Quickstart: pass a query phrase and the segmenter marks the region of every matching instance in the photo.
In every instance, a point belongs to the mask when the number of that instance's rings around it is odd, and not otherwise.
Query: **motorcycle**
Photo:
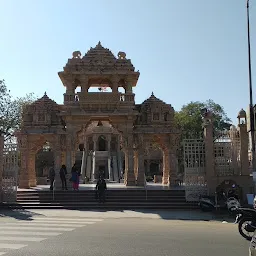
[[[247,208],[239,208],[236,210],[236,214],[237,214],[235,223],[238,224],[238,228],[240,235],[246,239],[246,240],[251,241],[252,238],[256,229],[256,211],[255,209]]]
[[[222,209],[226,209],[227,208],[230,213],[233,213],[236,209],[240,207],[240,204],[236,197],[230,196],[232,197],[227,197],[225,193],[219,194],[219,196],[216,192],[215,197],[207,196],[201,197],[199,201],[199,206],[202,211],[213,211],[213,210],[218,208]]]

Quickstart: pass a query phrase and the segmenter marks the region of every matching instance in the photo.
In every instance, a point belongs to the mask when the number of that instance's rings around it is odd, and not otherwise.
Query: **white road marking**
[[[7,223],[4,225],[3,226],[7,225],[10,226],[21,226],[19,227],[25,226],[27,227],[32,226],[36,226],[40,228],[42,226],[48,226],[46,227],[51,226],[51,227],[53,226],[64,227],[77,228],[85,226],[83,225],[66,224],[61,224],[55,223],[57,224],[51,223],[46,223],[48,222],[40,223],[35,223],[31,222],[27,223],[22,222],[24,223],[17,222],[19,223]]]
[[[42,232],[26,231],[20,231],[4,230],[5,231],[1,230],[0,230],[0,235],[20,235],[27,236],[25,235],[40,236],[57,236],[62,234],[63,233],[51,232]]]
[[[0,241],[16,241],[14,242],[19,241],[34,242],[39,242],[44,240],[48,238],[38,237],[28,237],[12,236],[0,236]]]
[[[73,228],[61,228],[55,227],[57,228],[45,227],[36,227],[38,226],[32,227],[20,227],[16,225],[17,226],[1,226],[1,229],[4,230],[4,229],[7,230],[34,230],[38,231],[42,230],[51,231],[72,231],[75,229]]]
[[[12,244],[0,243],[0,248],[3,249],[20,249],[28,245],[22,244]]]
[[[76,224],[80,225],[85,224],[93,224],[97,222],[83,221],[67,221],[51,220],[48,221],[44,220],[40,220],[39,219],[31,221],[31,223],[48,223],[50,224],[55,223],[72,224]],[[18,221],[20,222],[18,223],[23,223],[23,220],[22,222]]]
[[[70,218],[48,217],[34,217],[31,221],[27,221],[21,220],[9,222],[0,222],[0,252],[0,256],[6,254],[7,252],[1,251],[1,249],[8,249],[8,251],[13,249],[17,250],[27,246],[32,242],[40,242],[47,239],[47,238],[60,235],[64,232],[72,231],[78,228],[83,227],[89,224],[93,224],[97,222],[103,221],[103,219],[77,218]],[[20,242],[26,242],[29,244],[24,244],[12,243],[12,242]],[[11,243],[8,243],[7,241],[10,241]],[[7,243],[4,243],[6,240]]]
[[[85,222],[83,221],[88,222],[86,221],[91,222],[99,222],[104,220],[102,219],[98,219],[82,218],[77,217],[67,218],[51,217],[33,217],[33,220],[43,220],[52,221],[50,220],[58,221],[56,220],[60,221],[64,221],[62,222],[69,221],[76,221],[80,223],[81,222]]]

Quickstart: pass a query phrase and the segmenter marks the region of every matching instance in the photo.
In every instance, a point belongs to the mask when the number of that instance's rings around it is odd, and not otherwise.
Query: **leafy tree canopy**
[[[178,125],[182,131],[182,139],[195,139],[203,137],[203,121],[201,111],[204,108],[212,112],[213,116],[213,123],[215,132],[221,131],[227,129],[231,126],[231,121],[228,117],[222,106],[214,102],[214,101],[210,99],[205,102],[198,102],[200,101],[191,102],[183,106],[180,111],[176,112],[175,116],[175,120]]]
[[[34,93],[27,94],[26,96],[17,98],[13,98],[10,93],[10,92],[7,87],[4,80],[0,80],[0,131],[5,134],[6,138],[7,139],[11,138],[12,135],[15,130],[19,129],[21,124],[22,118],[22,113],[24,108],[27,104],[31,104],[32,102],[36,100]]]

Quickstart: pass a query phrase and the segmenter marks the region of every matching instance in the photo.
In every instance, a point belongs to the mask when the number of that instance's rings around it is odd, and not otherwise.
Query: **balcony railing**
[[[94,103],[98,104],[103,103],[103,104],[110,103],[108,104],[122,102],[126,103],[130,102],[134,102],[134,94],[111,93],[105,92],[91,92],[83,93],[82,92],[72,95],[70,95],[64,94],[64,102],[67,103],[81,102],[84,103]]]

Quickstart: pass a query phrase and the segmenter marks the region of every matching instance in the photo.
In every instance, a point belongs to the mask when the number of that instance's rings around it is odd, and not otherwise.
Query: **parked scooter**
[[[251,241],[252,238],[256,229],[256,211],[255,209],[247,208],[239,208],[236,210],[236,214],[237,214],[235,223],[238,223],[238,228],[240,235],[244,237],[246,240]]]
[[[229,212],[232,213],[238,208],[240,207],[240,204],[238,200],[235,196],[225,196],[227,195],[223,192],[219,193],[215,193],[215,195],[214,197],[208,196],[204,196],[200,198],[199,205],[201,210],[204,211],[212,211],[218,208],[221,209],[228,209]],[[232,193],[228,194],[231,195],[232,195]]]

